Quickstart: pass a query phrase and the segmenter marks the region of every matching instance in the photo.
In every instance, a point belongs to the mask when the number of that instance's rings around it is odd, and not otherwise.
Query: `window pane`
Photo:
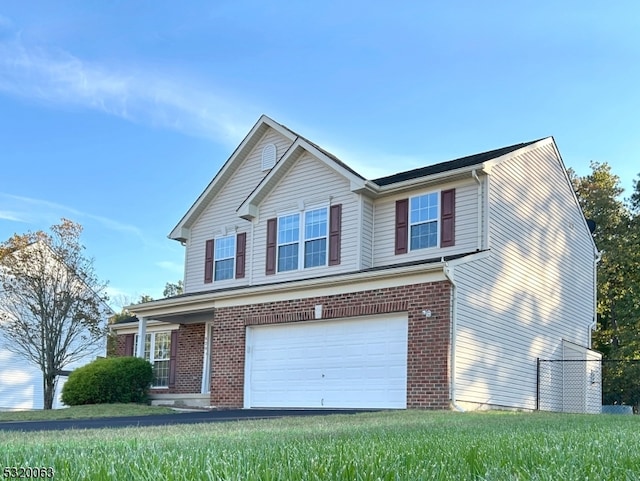
[[[153,368],[154,374],[153,387],[168,387],[169,367],[169,360],[165,360],[163,361],[155,361]]]
[[[215,261],[215,267],[214,280],[218,281],[221,280],[233,279],[234,275],[234,258],[223,260]]]
[[[217,260],[227,259],[235,257],[235,236],[229,236],[217,239],[216,239],[214,244],[215,246],[215,250],[214,259]]]
[[[170,332],[160,332],[155,334],[154,359],[156,361],[158,360],[169,359],[170,355]]]
[[[291,270],[294,270],[298,268],[298,243],[281,246],[278,249],[278,270],[279,272]]]
[[[437,220],[438,208],[438,193],[432,193],[416,197],[411,198],[411,207],[410,222],[413,224]]]
[[[411,250],[438,246],[437,245],[437,222],[430,222],[411,226]]]
[[[304,267],[307,268],[307,267],[324,266],[326,263],[326,238],[319,239],[305,242],[305,250]]]
[[[285,244],[289,243],[298,242],[299,238],[299,214],[294,214],[279,218],[278,223],[278,244]]]
[[[323,208],[310,211],[305,214],[305,239],[310,239],[327,236],[327,208]]]

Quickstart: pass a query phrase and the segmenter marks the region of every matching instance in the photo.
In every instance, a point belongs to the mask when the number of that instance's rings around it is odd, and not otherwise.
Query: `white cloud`
[[[18,222],[25,222],[27,221],[23,218],[22,218],[20,213],[11,211],[6,211],[0,210],[0,219]]]
[[[56,105],[68,105],[97,110],[132,122],[175,130],[184,133],[234,144],[241,139],[251,122],[250,115],[240,113],[250,110],[236,100],[230,99],[227,93],[216,95],[207,90],[199,88],[193,80],[172,76],[149,70],[127,71],[119,70],[109,65],[87,62],[62,50],[24,44],[19,35],[4,41],[0,38],[0,92]]]
[[[74,217],[90,219],[97,222],[109,230],[126,233],[137,237],[144,241],[144,236],[142,230],[135,226],[117,221],[117,220],[80,211],[74,208],[46,200],[14,195],[0,192],[0,202],[6,206],[10,206],[10,210],[0,212],[0,219],[36,224],[45,223],[51,224],[57,222],[63,217]]]
[[[171,261],[160,261],[155,263],[157,266],[174,273],[179,275],[181,278],[184,273],[184,267],[182,264]]]

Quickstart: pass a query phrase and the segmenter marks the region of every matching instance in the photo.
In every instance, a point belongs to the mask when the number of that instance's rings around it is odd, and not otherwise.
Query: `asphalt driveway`
[[[259,419],[279,418],[294,416],[311,416],[341,414],[353,414],[367,411],[365,410],[332,410],[328,409],[314,410],[300,409],[296,410],[274,409],[243,409],[239,410],[226,410],[187,412],[177,412],[173,414],[138,416],[46,421],[0,422],[0,431],[48,431],[57,430],[111,428],[157,426],[167,425],[223,422]]]

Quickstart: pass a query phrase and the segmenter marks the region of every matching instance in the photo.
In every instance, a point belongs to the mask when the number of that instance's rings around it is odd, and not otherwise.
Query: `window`
[[[304,268],[322,266],[326,264],[327,246],[327,209],[323,208],[305,212],[305,247]]]
[[[409,199],[407,198],[397,200],[395,204],[395,255],[407,254],[409,250],[416,250],[437,247],[450,247],[455,245],[455,215],[456,189],[449,189],[413,197]]]
[[[410,249],[412,250],[438,246],[438,220],[439,214],[438,197],[438,193],[431,193],[419,196],[410,198]]]
[[[170,358],[171,336],[171,331],[163,331],[161,332],[147,333],[145,336],[144,359],[148,360],[153,366],[153,378],[152,387],[169,387]],[[138,335],[136,333],[133,353],[137,352]]]
[[[300,269],[300,256],[301,244],[303,249],[302,262],[302,267],[307,268],[327,265],[327,208],[321,208],[304,212],[304,228],[301,233],[300,224],[301,214],[294,214],[283,216],[278,219],[278,233],[277,237],[278,247],[278,272]]]
[[[278,272],[293,270],[298,269],[299,231],[300,214],[293,214],[278,218]]]
[[[215,240],[214,257],[214,281],[233,279],[234,275],[235,243],[235,236],[228,236]]]
[[[237,234],[216,239],[209,239],[205,243],[204,282],[209,283],[223,280],[244,278],[245,274],[246,250],[246,244],[247,234],[243,232]]]
[[[341,246],[342,204],[335,204],[329,208],[325,207],[308,210],[302,213],[291,214],[267,220],[266,253],[266,264],[265,271],[266,275],[272,275],[279,272],[330,265],[340,265]]]

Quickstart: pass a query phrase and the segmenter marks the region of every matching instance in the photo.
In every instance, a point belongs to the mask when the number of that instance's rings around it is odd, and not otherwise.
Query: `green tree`
[[[111,312],[106,303],[105,284],[98,281],[93,265],[93,260],[86,257],[80,239],[83,226],[63,218],[61,223],[50,227],[50,233],[39,231],[20,235],[16,234],[0,244],[0,327],[7,341],[4,347],[38,366],[43,373],[44,409],[52,409],[58,372],[68,365],[89,355],[103,353],[106,330],[106,319]]]
[[[640,208],[640,182],[635,182],[636,190],[629,201],[621,200],[623,190],[618,176],[614,175],[609,164],[592,162],[590,174],[584,177],[571,176],[582,208],[587,218],[593,219],[596,223],[594,239],[602,255],[598,268],[598,302],[597,306],[598,328],[593,337],[594,348],[602,352],[605,360],[627,360],[625,363],[606,362],[603,374],[603,386],[605,394],[605,403],[618,402],[637,405],[640,400],[640,365],[629,361],[640,358]]]
[[[164,289],[163,293],[163,297],[167,298],[168,297],[172,297],[183,294],[183,281],[178,279],[177,283],[173,283],[167,282]]]

